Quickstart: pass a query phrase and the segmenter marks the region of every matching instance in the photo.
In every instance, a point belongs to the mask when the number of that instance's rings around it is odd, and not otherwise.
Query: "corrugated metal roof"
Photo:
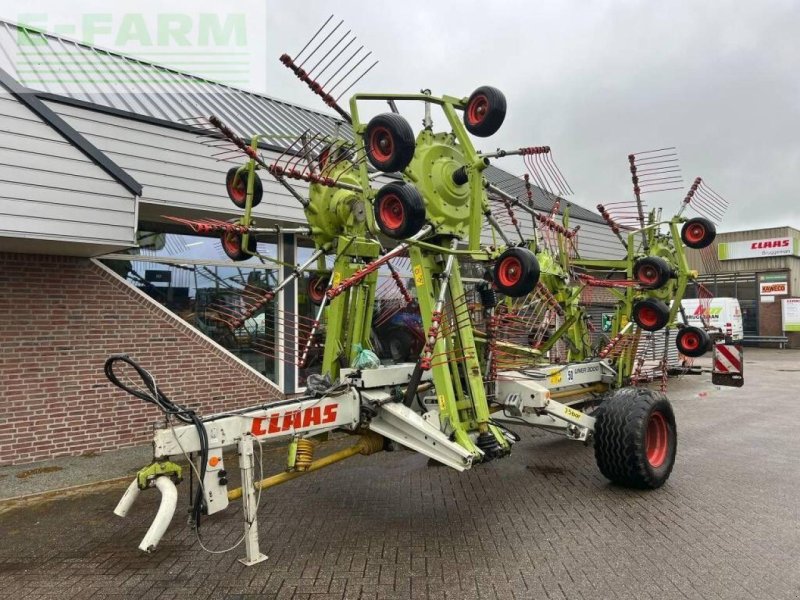
[[[240,135],[249,136],[256,132],[265,134],[265,143],[281,147],[285,146],[284,135],[294,139],[307,130],[334,135],[337,127],[346,127],[340,131],[344,135],[353,135],[348,126],[332,116],[165,67],[4,21],[0,21],[0,67],[30,89],[84,101],[94,104],[172,122],[214,114],[234,128]],[[53,63],[57,64],[59,77],[52,75]]]
[[[487,180],[515,197],[523,199],[527,198],[527,193],[524,181],[520,178],[490,164],[483,173]],[[600,216],[582,207],[560,197],[562,210],[567,202],[570,206],[570,216],[574,218],[602,223],[605,223]],[[546,193],[538,187],[532,185],[533,197],[535,207],[542,211],[551,212],[557,196]]]
[[[245,138],[257,132],[264,135],[263,142],[282,149],[307,130],[332,135],[352,136],[351,128],[337,117],[285,102],[268,96],[247,91],[111,51],[5,21],[0,20],[0,67],[30,89],[174,123],[188,118],[215,115]],[[521,179],[491,165],[485,172],[487,179],[515,196],[525,197],[524,183]],[[602,223],[600,216],[572,203],[571,214],[575,218]],[[553,205],[552,197],[535,188],[534,200],[537,208],[549,212]],[[55,61],[61,77],[47,77]]]

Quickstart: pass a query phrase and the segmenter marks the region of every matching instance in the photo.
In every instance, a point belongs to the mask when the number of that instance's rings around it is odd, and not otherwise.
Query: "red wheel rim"
[[[386,162],[392,158],[394,151],[394,145],[391,132],[386,127],[376,127],[371,131],[369,144],[371,156],[381,162]]]
[[[658,282],[658,270],[652,265],[647,264],[640,267],[637,271],[637,279],[642,283],[648,285],[652,285]]]
[[[326,278],[316,277],[309,281],[308,291],[312,302],[319,304],[324,297],[327,286],[327,282]]]
[[[228,184],[228,191],[229,195],[234,202],[243,203],[246,201],[247,191],[246,178],[242,176],[237,176],[235,174]],[[234,183],[238,181],[238,186]]]
[[[520,260],[513,256],[509,256],[500,263],[497,270],[498,279],[501,285],[507,288],[516,285],[522,277],[522,265]]]
[[[235,255],[241,253],[242,249],[241,242],[241,237],[235,232],[230,232],[225,234],[222,238],[222,244],[229,254],[233,254]]]
[[[381,202],[379,212],[381,221],[388,229],[395,230],[399,229],[403,225],[405,218],[405,213],[403,204],[397,196],[392,194],[385,196]]]
[[[687,228],[686,233],[686,240],[691,243],[695,244],[700,243],[705,239],[706,235],[706,230],[705,226],[700,223],[693,223]]]
[[[684,353],[687,352],[692,352],[700,348],[701,344],[701,338],[697,333],[693,332],[685,333],[681,338],[681,349]]]
[[[658,324],[659,318],[658,312],[653,308],[649,306],[642,306],[637,312],[638,320],[641,325],[645,327],[654,327]]]
[[[652,468],[658,468],[662,466],[666,460],[669,449],[669,428],[666,420],[661,412],[655,411],[650,416],[648,421],[645,441],[647,461]]]
[[[488,113],[489,107],[489,103],[488,99],[485,95],[481,94],[472,99],[467,109],[467,116],[468,120],[471,125],[476,125],[483,121]]]

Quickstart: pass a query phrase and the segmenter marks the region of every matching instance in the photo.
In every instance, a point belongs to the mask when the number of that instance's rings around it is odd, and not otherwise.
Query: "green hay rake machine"
[[[221,511],[234,499],[244,499],[246,565],[265,559],[258,549],[257,510],[261,490],[357,454],[372,454],[397,443],[460,471],[508,455],[519,437],[508,428],[513,424],[541,427],[580,441],[593,439],[598,467],[613,482],[635,488],[659,488],[669,477],[677,451],[674,413],[664,393],[641,386],[641,333],[678,328],[677,346],[684,355],[698,356],[713,346],[708,330],[681,324],[680,300],[697,276],[688,267],[683,245],[706,249],[714,238],[714,224],[705,217],[685,219],[682,212],[705,197],[716,209],[725,202],[696,179],[677,215],[662,221],[659,209],[645,213],[641,195],[651,180],[673,182],[660,165],[666,154],[646,153],[629,157],[636,200],[629,206],[600,207],[601,213],[621,242],[621,257],[609,261],[580,257],[578,228],[570,228],[569,206],[555,219],[569,187],[545,145],[484,153],[475,149],[471,136],[490,137],[503,125],[506,99],[496,88],[482,86],[468,97],[436,96],[427,91],[416,94],[354,94],[346,111],[318,79],[333,63],[321,64],[348,39],[346,34],[325,51],[326,23],[315,35],[324,38],[300,60],[284,55],[280,60],[344,119],[343,133],[304,132],[275,160],[261,154],[258,134],[245,140],[214,116],[203,120],[211,140],[228,143],[247,160],[227,173],[226,185],[231,201],[244,212],[235,222],[174,219],[196,232],[219,236],[225,253],[236,262],[258,255],[257,238],[288,230],[258,226],[251,213],[264,194],[259,172],[275,177],[303,206],[308,226],[290,230],[308,237],[315,247],[312,255],[272,289],[244,289],[241,303],[214,307],[215,317],[235,331],[305,272],[313,272],[308,293],[319,307],[294,358],[301,367],[324,326],[324,349],[320,375],[310,378],[303,396],[204,418],[168,399],[150,374],[126,357],[110,357],[105,368],[111,382],[165,411],[165,423],[154,434],[154,462],[134,480],[115,511],[124,517],[140,489],[159,487],[163,505],[139,548],[152,552],[167,528],[175,508],[175,486],[183,472],[168,457],[196,453],[200,458],[192,468],[200,481],[191,512],[198,535],[201,516]],[[418,356],[410,362],[380,365],[369,351],[379,276],[389,278],[403,304],[417,303],[426,337]],[[530,169],[522,199],[506,192],[483,176],[492,159],[520,155]],[[585,305],[589,294],[600,287],[612,294],[617,304],[609,340],[595,340]],[[255,482],[255,442],[288,440],[286,472]],[[313,447],[334,430],[360,436],[353,447],[315,460]],[[238,448],[242,487],[228,491],[222,451]],[[416,135],[397,104],[421,106],[424,126]],[[550,213],[538,211],[530,200],[535,193],[544,194],[554,202]],[[392,110],[362,121],[361,114],[376,103],[388,103]],[[134,388],[120,375],[123,368],[134,369],[144,383]],[[445,130],[434,130],[433,110],[443,114]],[[516,212],[530,216],[532,227],[523,229]],[[324,56],[308,71],[302,67],[320,54]],[[301,192],[291,181],[307,182],[308,193]],[[482,274],[477,284],[464,274],[468,271]]]

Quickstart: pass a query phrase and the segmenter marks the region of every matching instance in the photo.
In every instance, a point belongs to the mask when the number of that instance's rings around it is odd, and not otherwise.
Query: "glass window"
[[[386,265],[379,268],[373,308],[372,329],[369,343],[384,365],[415,360],[424,345],[424,334],[409,258],[401,257],[392,259],[391,263],[412,300],[408,305],[397,283]],[[311,301],[309,285],[312,278],[319,277],[319,273],[313,269],[304,274],[298,285],[297,306],[299,327],[298,336],[298,363],[305,347],[310,347],[305,364],[298,371],[298,385],[304,388],[308,375],[321,371],[325,336],[323,323],[309,343],[310,334],[320,306]],[[297,252],[298,263],[303,263],[314,253],[309,240],[300,240]],[[326,256],[324,268],[329,271],[333,270],[334,256]]]
[[[320,373],[322,363],[324,338],[321,328],[317,328],[310,342],[314,320],[320,307],[312,301],[309,294],[309,288],[312,278],[318,278],[319,274],[312,270],[304,273],[297,283],[297,303],[298,325],[297,346],[298,379],[297,385],[301,388],[305,387],[309,374]],[[314,252],[314,248],[307,245],[299,245],[304,243],[311,244],[309,240],[298,240],[297,255],[297,264],[304,264]],[[291,306],[287,305],[285,310],[290,311],[295,309]],[[300,362],[305,353],[305,362],[300,366]]]
[[[106,264],[133,285],[186,321],[277,384],[278,376],[276,335],[277,323],[275,302],[269,302],[248,316],[241,326],[234,328],[230,325],[249,310],[265,290],[274,287],[277,282],[278,272],[275,264],[255,257],[241,262],[231,262],[224,253],[217,238],[167,233],[139,233],[140,248],[130,249],[131,259],[103,260]],[[277,245],[270,243],[258,243],[258,252],[264,256],[277,258]]]

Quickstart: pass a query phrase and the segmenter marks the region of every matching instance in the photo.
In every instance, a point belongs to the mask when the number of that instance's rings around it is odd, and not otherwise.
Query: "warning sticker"
[[[413,269],[414,278],[416,286],[422,286],[425,284],[424,273],[423,269],[421,265],[415,265]]]

